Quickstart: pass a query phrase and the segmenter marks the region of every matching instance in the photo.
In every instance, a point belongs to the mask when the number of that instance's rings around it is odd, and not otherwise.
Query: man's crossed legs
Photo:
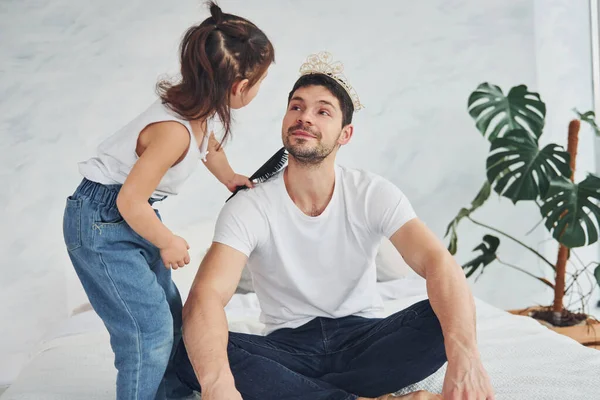
[[[411,384],[418,382],[434,373],[446,362],[446,357],[441,328],[428,300],[415,304],[384,319],[371,319],[353,316],[337,319],[317,318],[302,326],[294,329],[280,329],[266,336],[233,333],[229,333],[228,356],[237,389],[245,400],[305,400],[355,400],[359,397],[374,398],[397,391]],[[182,341],[174,362],[180,379],[194,390],[200,391],[200,387]]]

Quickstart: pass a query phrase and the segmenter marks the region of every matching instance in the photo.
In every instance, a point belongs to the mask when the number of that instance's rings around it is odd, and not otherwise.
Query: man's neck
[[[312,216],[318,216],[323,212],[329,203],[333,194],[335,183],[335,172],[334,159],[330,160],[326,159],[318,165],[308,165],[300,163],[290,156],[286,170],[284,172],[284,181],[289,196],[299,209],[307,215]]]

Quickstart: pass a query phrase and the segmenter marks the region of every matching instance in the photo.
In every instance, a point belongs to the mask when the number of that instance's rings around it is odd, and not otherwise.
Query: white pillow
[[[417,275],[415,271],[408,265],[389,239],[385,238],[381,242],[379,250],[376,256],[377,281],[382,282],[394,280]]]

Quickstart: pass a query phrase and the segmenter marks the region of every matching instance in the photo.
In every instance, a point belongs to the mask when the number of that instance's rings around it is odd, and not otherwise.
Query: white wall
[[[236,114],[234,137],[227,150],[235,170],[249,174],[280,146],[280,123],[288,91],[297,77],[298,68],[308,54],[327,49],[346,65],[346,72],[366,107],[356,115],[355,138],[340,154],[339,162],[380,173],[404,189],[422,218],[440,237],[459,208],[469,203],[483,181],[487,145],[465,110],[469,93],[480,83],[488,80],[505,88],[522,83],[541,93],[549,108],[547,137],[563,142],[571,108],[591,109],[590,70],[587,1],[496,0],[374,1],[332,1],[220,0],[225,12],[240,13],[258,24],[275,42],[277,61],[254,104]],[[173,3],[155,0],[10,2],[0,8],[2,39],[0,43],[0,164],[3,225],[0,253],[4,256],[0,281],[0,383],[10,381],[41,336],[83,300],[62,243],[61,223],[64,200],[80,181],[75,163],[92,155],[97,143],[145,108],[154,99],[154,84],[160,74],[177,71],[177,44],[186,27],[208,16],[198,0],[183,0]],[[215,216],[228,193],[201,169],[180,196],[160,206],[167,224],[177,232]],[[551,300],[545,288],[523,275],[493,264],[473,288],[476,295],[503,309]],[[512,206],[509,201],[493,199],[475,216],[521,236],[538,222],[538,211],[530,205]],[[504,259],[536,273],[544,268],[523,250],[503,241]],[[461,227],[459,261],[465,261],[483,233],[467,223]],[[578,171],[595,169],[592,146],[582,137]],[[542,242],[547,235],[541,227],[528,237],[528,242],[550,255],[554,254]],[[194,250],[201,252],[203,244],[189,237]]]

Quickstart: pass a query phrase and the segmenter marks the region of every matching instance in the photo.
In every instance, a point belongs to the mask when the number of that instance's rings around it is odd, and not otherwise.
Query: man
[[[178,350],[176,363],[180,379],[194,389],[202,392],[202,400],[277,399],[388,399],[389,394],[429,376],[449,361],[442,393],[444,399],[491,400],[493,393],[477,349],[474,302],[462,271],[439,240],[416,216],[408,200],[398,188],[380,176],[335,165],[337,149],[349,142],[353,134],[352,113],[361,106],[355,92],[341,74],[341,64],[331,64],[328,53],[312,56],[301,68],[302,75],[290,93],[282,128],[283,143],[289,154],[288,166],[279,174],[253,189],[239,193],[224,206],[217,221],[213,244],[202,262],[184,309],[184,342]],[[383,319],[377,317],[382,305],[376,289],[375,255],[382,236],[387,236],[411,267],[426,280],[429,299]],[[250,269],[266,329],[265,336],[229,332],[224,307],[233,295],[245,264]],[[436,395],[421,392],[404,396],[408,398],[441,398]]]

